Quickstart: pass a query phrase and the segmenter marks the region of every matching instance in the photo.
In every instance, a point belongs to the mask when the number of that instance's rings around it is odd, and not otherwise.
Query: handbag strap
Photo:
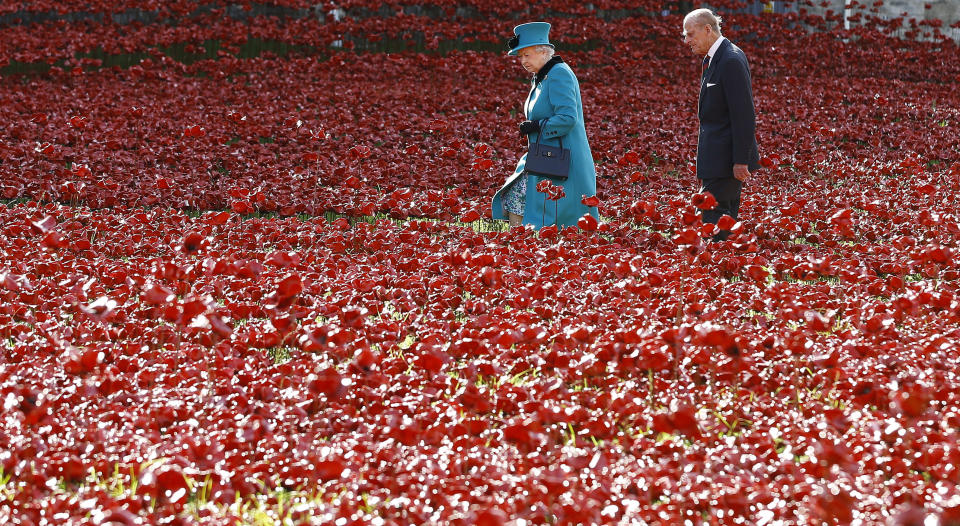
[[[542,133],[550,117],[547,118],[543,120],[540,126],[540,130],[538,133],[538,137],[536,143],[539,148],[541,140],[543,133]],[[562,151],[563,148],[562,137],[558,137],[559,146]]]

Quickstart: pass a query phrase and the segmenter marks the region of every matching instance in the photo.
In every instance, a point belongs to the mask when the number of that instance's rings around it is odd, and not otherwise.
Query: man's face
[[[697,24],[690,22],[684,25],[683,40],[691,49],[694,54],[702,56],[707,54],[711,46],[715,40],[713,32],[709,25],[703,24]]]

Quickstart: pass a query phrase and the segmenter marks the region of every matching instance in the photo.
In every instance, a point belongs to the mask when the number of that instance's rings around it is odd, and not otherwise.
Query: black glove
[[[538,122],[534,121],[527,120],[519,123],[519,131],[521,136],[524,137],[533,133],[538,133],[540,130],[540,126]]]

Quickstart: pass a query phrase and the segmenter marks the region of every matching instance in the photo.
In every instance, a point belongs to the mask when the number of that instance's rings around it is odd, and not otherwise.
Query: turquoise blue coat
[[[553,146],[559,146],[558,138],[562,138],[563,147],[571,150],[571,164],[568,180],[561,182],[552,179],[552,184],[563,186],[566,196],[556,203],[544,200],[544,194],[537,191],[536,186],[544,177],[530,175],[526,187],[525,210],[522,223],[538,228],[555,224],[561,227],[577,224],[578,219],[585,214],[590,214],[599,219],[597,208],[585,206],[581,202],[582,196],[592,196],[596,194],[596,174],[592,155],[585,130],[581,98],[578,80],[569,66],[562,62],[553,64],[541,82],[533,86],[524,105],[524,111],[527,119],[541,123],[541,143]],[[526,158],[525,153],[518,163],[514,172],[495,195],[492,202],[492,219],[508,219],[503,206],[503,199],[507,188],[524,173]],[[538,134],[534,133],[527,136],[530,143],[536,142]],[[546,126],[542,124],[547,118]]]

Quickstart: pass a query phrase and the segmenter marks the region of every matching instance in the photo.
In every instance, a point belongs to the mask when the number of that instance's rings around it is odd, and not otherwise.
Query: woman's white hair
[[[548,59],[552,58],[555,54],[555,50],[553,46],[547,45],[539,45],[533,46],[536,51],[543,53],[547,55]]]

